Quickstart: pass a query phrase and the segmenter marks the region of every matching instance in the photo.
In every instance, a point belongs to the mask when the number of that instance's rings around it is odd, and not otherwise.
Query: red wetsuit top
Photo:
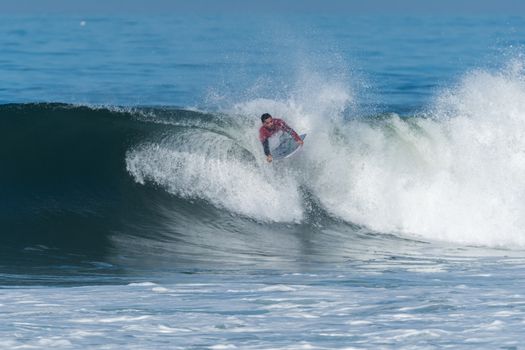
[[[290,127],[281,119],[273,118],[273,124],[271,128],[267,128],[263,125],[259,130],[259,138],[263,145],[265,155],[267,156],[270,155],[269,144],[268,139],[277,132],[280,131],[286,132],[292,136],[296,141],[302,141],[301,137]]]

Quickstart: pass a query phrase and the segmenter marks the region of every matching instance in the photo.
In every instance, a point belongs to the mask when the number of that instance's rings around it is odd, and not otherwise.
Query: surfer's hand
[[[273,159],[272,155],[268,155],[267,158],[267,162],[271,163]]]
[[[302,140],[298,140],[297,143],[302,146],[304,143],[304,141]]]

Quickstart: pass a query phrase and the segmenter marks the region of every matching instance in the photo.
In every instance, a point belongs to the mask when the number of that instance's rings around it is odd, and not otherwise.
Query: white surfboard
[[[282,136],[280,144],[271,151],[272,156],[274,160],[284,159],[292,156],[300,150],[302,146],[298,144],[294,138],[287,134]],[[306,136],[306,134],[299,135],[303,141]]]

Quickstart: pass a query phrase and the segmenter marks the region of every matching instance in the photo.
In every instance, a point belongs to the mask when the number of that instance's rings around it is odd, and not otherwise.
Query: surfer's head
[[[271,127],[273,123],[273,119],[271,115],[268,113],[264,113],[261,117],[261,121],[265,127]]]

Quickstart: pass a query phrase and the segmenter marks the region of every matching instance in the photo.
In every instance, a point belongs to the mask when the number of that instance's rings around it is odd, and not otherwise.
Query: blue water
[[[454,16],[174,15],[159,16],[0,16],[0,29],[0,299],[0,348],[278,349],[464,348],[521,349],[525,307],[524,281],[525,223],[525,82],[523,52],[525,18],[505,16]],[[299,132],[308,134],[303,151],[285,163],[267,164],[256,134],[264,111],[283,118]]]
[[[48,16],[21,17],[11,16],[2,18],[2,102],[63,102],[131,105],[206,105],[206,96],[217,90],[231,98],[241,99],[248,89],[261,89],[260,93],[272,97],[288,93],[305,69],[307,73],[318,73],[328,78],[345,74],[348,81],[365,95],[367,103],[393,105],[399,110],[424,105],[437,88],[448,85],[468,70],[480,67],[499,65],[506,60],[501,57],[513,53],[513,49],[523,44],[523,17],[413,17],[255,16],[173,16],[151,17],[97,17],[93,18]]]

